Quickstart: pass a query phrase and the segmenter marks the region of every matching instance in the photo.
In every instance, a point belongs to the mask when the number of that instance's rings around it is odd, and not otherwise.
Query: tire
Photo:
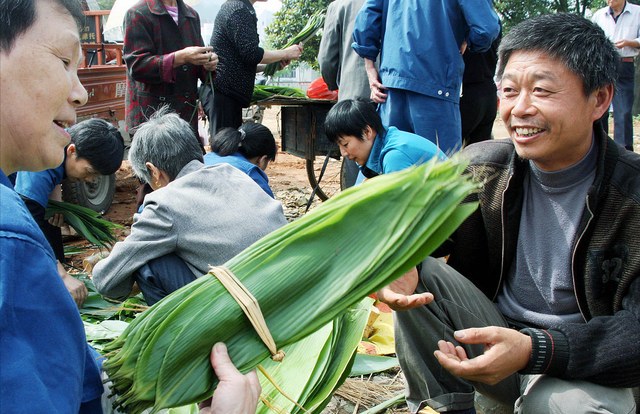
[[[355,185],[359,171],[359,169],[355,161],[350,160],[347,158],[343,158],[341,169],[341,189],[344,190]]]
[[[103,214],[107,212],[114,198],[116,183],[116,173],[108,176],[100,176],[91,182],[72,182],[68,180],[63,181],[62,186],[62,195],[64,201],[74,203],[93,210]]]
[[[343,180],[344,182],[342,164],[340,160],[330,157],[327,167],[322,178],[316,194],[322,201],[325,201],[332,196],[337,195],[341,190]],[[318,184],[318,179],[326,157],[324,156],[317,156],[312,160],[306,160],[306,167],[308,178],[312,188],[315,189]]]

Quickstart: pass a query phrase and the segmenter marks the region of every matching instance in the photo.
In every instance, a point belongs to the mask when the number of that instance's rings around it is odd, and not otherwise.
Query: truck
[[[88,97],[87,104],[77,109],[77,123],[92,118],[100,118],[112,123],[121,133],[125,141],[125,148],[130,144],[130,138],[125,129],[125,122],[126,66],[122,60],[123,44],[107,42],[102,38],[102,18],[110,13],[109,9],[108,10],[85,11],[87,22],[81,33],[83,57],[82,62],[78,70],[79,79],[87,91]],[[62,185],[63,200],[81,205],[102,213],[108,210],[114,198],[116,183],[116,174],[101,176],[91,182],[72,182],[65,180]]]

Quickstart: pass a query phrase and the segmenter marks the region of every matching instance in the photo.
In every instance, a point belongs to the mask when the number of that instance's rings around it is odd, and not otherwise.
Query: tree
[[[606,6],[606,0],[494,0],[494,7],[500,16],[502,22],[504,34],[508,32],[510,28],[525,20],[542,14],[558,12],[567,12],[576,13],[585,16],[588,9],[594,11]],[[638,4],[640,0],[628,0],[632,3]]]
[[[331,0],[308,0],[304,1],[294,0],[282,0],[282,8],[275,14],[273,22],[264,30],[267,35],[267,41],[271,49],[281,49],[295,36],[302,30],[310,16],[320,9],[326,10],[327,7]],[[298,62],[306,62],[312,67],[317,70],[319,69],[317,58],[321,36],[318,32],[315,37],[305,43],[303,53]]]

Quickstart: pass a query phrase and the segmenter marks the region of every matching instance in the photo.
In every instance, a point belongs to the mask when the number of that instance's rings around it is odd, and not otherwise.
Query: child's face
[[[71,159],[67,158],[66,168],[67,178],[71,181],[84,181],[91,182],[102,174],[98,173],[87,160],[82,158],[75,158],[70,164],[69,160]]]
[[[355,136],[342,136],[338,138],[337,142],[339,146],[342,157],[345,157],[356,162],[360,166],[364,166],[369,158],[374,141],[376,136],[375,131],[373,131],[369,128],[366,129],[363,135],[363,140]]]
[[[67,148],[67,156],[65,164],[65,171],[68,179],[73,182],[82,181],[90,182],[102,175],[94,169],[87,159],[78,157],[75,148],[74,144],[70,144]]]

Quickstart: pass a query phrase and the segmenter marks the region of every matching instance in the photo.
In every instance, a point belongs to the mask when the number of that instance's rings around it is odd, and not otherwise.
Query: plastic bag
[[[327,85],[322,77],[320,77],[313,81],[309,86],[307,90],[307,96],[312,99],[319,99],[338,100],[338,90],[334,91],[329,91]]]

